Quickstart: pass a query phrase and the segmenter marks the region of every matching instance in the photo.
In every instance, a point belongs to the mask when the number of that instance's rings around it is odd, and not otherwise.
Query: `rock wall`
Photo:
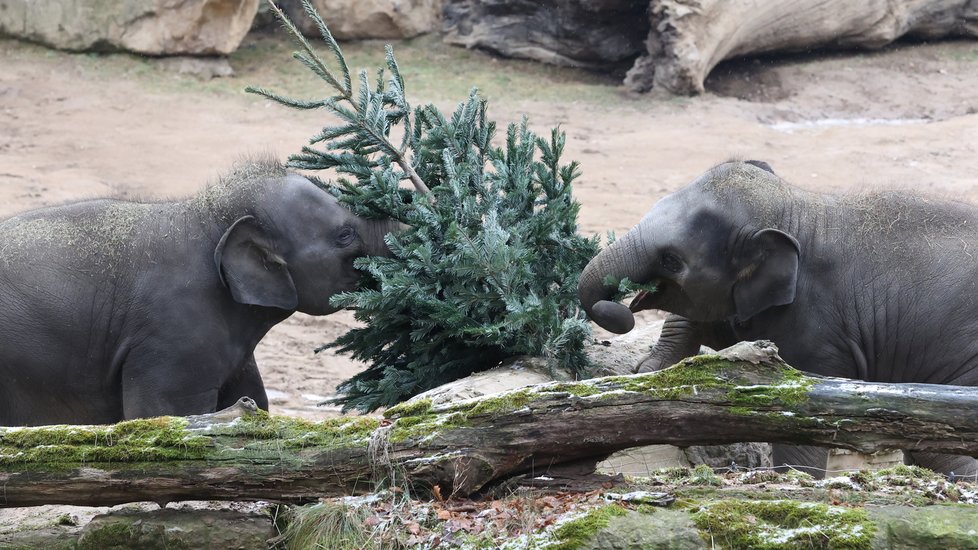
[[[0,34],[41,43],[59,49],[79,51],[101,51],[124,50],[151,55],[226,55],[235,50],[250,28],[260,0],[130,0],[114,2],[99,0],[0,0]]]
[[[443,0],[313,0],[312,3],[329,27],[332,34],[339,40],[372,39],[403,39],[438,30],[441,24],[441,13]],[[278,4],[306,36],[319,36],[319,32],[315,24],[305,13],[299,0],[281,0]]]

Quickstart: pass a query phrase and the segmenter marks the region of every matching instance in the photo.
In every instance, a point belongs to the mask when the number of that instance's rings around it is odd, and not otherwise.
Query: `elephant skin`
[[[267,410],[267,396],[252,352],[270,328],[297,311],[318,315],[333,313],[329,296],[355,288],[360,275],[352,263],[360,256],[388,253],[383,237],[395,228],[393,222],[359,219],[306,178],[288,172],[275,161],[259,161],[240,165],[213,185],[186,201],[145,203],[100,199],[35,210],[0,221],[0,425],[38,425],[58,423],[108,423],[140,417],[198,414],[219,410],[248,395]]]
[[[660,339],[639,366],[640,371],[658,370],[696,353],[702,344],[719,350],[740,341],[772,340],[788,363],[810,373],[878,382],[978,385],[978,208],[969,204],[888,191],[842,196],[813,193],[790,186],[761,161],[733,161],[716,166],[679,191],[660,200],[634,228],[595,257],[583,271],[578,291],[583,306],[594,321],[610,330],[625,330],[633,323],[632,312],[647,309],[669,311]],[[658,281],[655,292],[641,292],[628,307],[609,300],[615,290],[604,283],[606,275],[643,284]],[[974,473],[977,463],[970,458],[913,454],[909,455],[923,465],[945,472]],[[780,447],[775,450],[775,463],[824,461],[824,451]]]

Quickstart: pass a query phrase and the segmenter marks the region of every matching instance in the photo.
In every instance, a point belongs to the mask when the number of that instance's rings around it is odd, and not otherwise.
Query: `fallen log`
[[[544,474],[551,468],[602,457],[616,450],[655,443],[686,445],[754,441],[812,444],[869,452],[899,448],[978,456],[978,387],[875,383],[803,375],[784,363],[771,343],[742,343],[718,354],[692,357],[669,369],[653,373],[541,384],[486,397],[435,405],[429,400],[410,401],[386,411],[386,418],[348,417],[315,422],[266,415],[247,398],[223,412],[184,418],[171,417],[130,421],[111,426],[67,426],[0,429],[0,507],[46,504],[109,505],[132,501],[227,500],[311,501],[323,496],[369,492],[380,482],[407,482],[419,489],[438,487],[441,495],[467,496],[499,480],[521,473]]]
[[[914,0],[899,2],[891,0],[770,0],[763,2],[752,0],[651,0],[649,9],[650,29],[646,44],[646,53],[637,59],[625,79],[625,85],[633,91],[644,92],[655,87],[677,94],[703,93],[705,78],[716,65],[726,59],[772,52],[796,52],[817,49],[878,49],[902,37],[933,39],[953,37],[978,37],[978,4],[970,0]]]

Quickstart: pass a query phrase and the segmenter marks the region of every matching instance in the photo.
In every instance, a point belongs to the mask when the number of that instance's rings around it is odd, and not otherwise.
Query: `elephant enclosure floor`
[[[538,132],[559,124],[568,134],[567,159],[580,160],[584,174],[576,187],[584,232],[626,231],[658,198],[678,188],[715,163],[734,157],[766,160],[788,181],[807,188],[832,191],[898,187],[978,201],[978,42],[905,44],[876,53],[848,53],[743,61],[722,65],[708,81],[708,93],[696,98],[639,97],[622,94],[614,79],[516,61],[498,60],[477,52],[451,48],[430,37],[395,44],[413,103],[433,102],[449,110],[476,84],[490,98],[490,116],[502,124],[518,121],[524,113]],[[236,76],[211,80],[171,72],[172,64],[126,55],[68,54],[0,39],[0,217],[33,207],[88,197],[182,197],[194,192],[241,156],[268,151],[281,158],[299,149],[327,120],[322,113],[295,113],[242,92],[252,83],[292,95],[316,96],[325,93],[290,60],[284,38],[257,34],[229,59]],[[328,352],[315,356],[311,349],[338,336],[354,323],[351,314],[317,318],[298,315],[273,329],[256,353],[275,410],[317,419],[338,411],[315,406],[363,365]],[[382,56],[381,43],[349,44],[348,53],[353,67],[377,66]]]

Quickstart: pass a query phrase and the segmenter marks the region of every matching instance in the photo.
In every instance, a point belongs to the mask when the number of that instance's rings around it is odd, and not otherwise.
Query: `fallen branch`
[[[223,412],[193,417],[138,420],[111,426],[68,426],[29,428],[0,428],[0,506],[55,504],[107,505],[132,501],[229,500],[311,501],[323,496],[372,491],[376,482],[395,477],[419,488],[439,487],[442,495],[467,496],[497,481],[521,473],[545,474],[550,467],[591,460],[624,448],[657,443],[688,445],[754,441],[812,444],[869,452],[898,448],[978,456],[978,388],[916,384],[888,384],[806,376],[783,363],[770,343],[742,343],[717,355],[699,356],[661,372],[536,385],[492,396],[438,405],[424,399],[389,409],[386,419],[347,417],[317,423],[263,414],[248,399]]]

